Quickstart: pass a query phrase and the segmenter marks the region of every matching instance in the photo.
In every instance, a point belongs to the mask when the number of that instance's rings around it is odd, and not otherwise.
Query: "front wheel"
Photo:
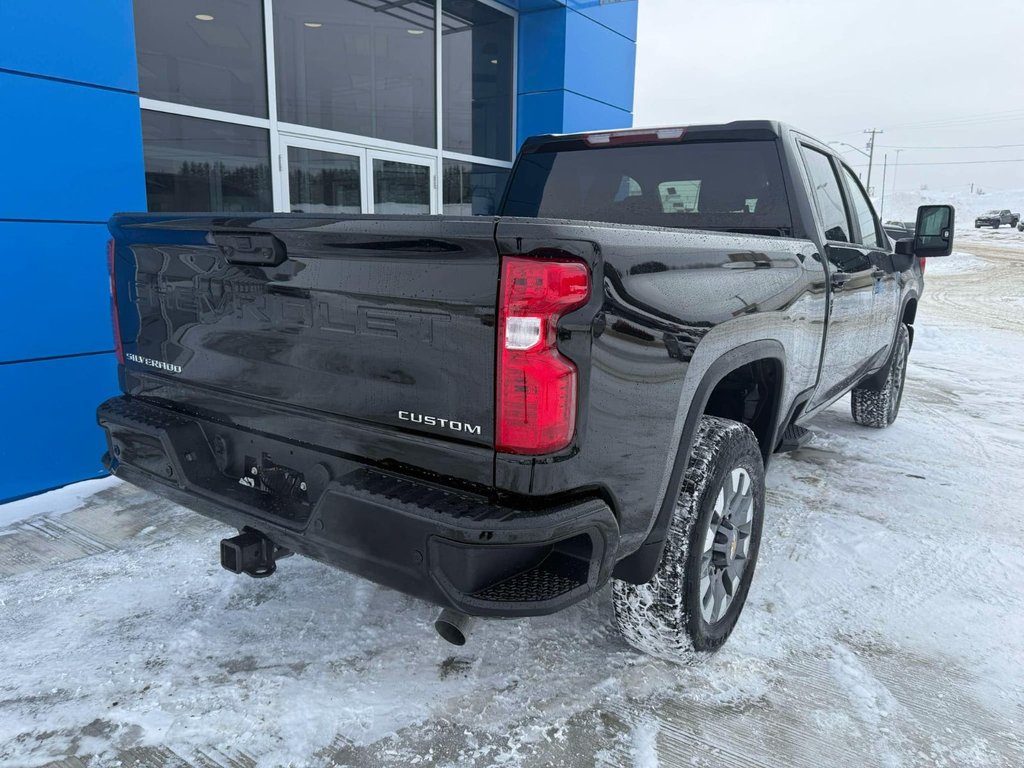
[[[904,388],[909,347],[909,332],[907,326],[901,323],[896,336],[893,354],[890,360],[888,372],[881,389],[855,388],[851,393],[851,410],[854,421],[861,425],[877,428],[885,428],[892,424],[898,416]]]
[[[675,504],[662,558],[654,577],[640,586],[617,580],[613,582],[613,600],[616,626],[628,643],[643,652],[678,663],[692,663],[719,649],[734,629],[744,605],[755,568],[763,522],[764,506],[764,467],[759,445],[752,431],[742,423],[705,415],[700,421],[684,479]]]

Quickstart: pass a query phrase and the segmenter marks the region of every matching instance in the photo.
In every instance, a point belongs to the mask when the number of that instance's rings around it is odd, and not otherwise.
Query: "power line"
[[[988,164],[1017,163],[1024,162],[1024,157],[1017,159],[983,160],[965,161],[950,161],[928,162],[906,163],[901,163],[901,167],[906,166],[927,166],[950,165],[979,164]],[[854,165],[859,168],[868,167],[868,163]]]
[[[975,145],[953,146],[911,146],[889,145],[879,145],[879,147],[890,149],[911,150],[968,150],[972,149],[985,150],[991,150],[1024,147],[1024,144],[1001,144],[999,145]]]
[[[891,131],[917,129],[933,129],[967,127],[977,124],[1008,122],[1024,120],[1024,110],[1016,109],[1012,110],[983,113],[968,114],[955,117],[937,118],[930,120],[886,126]],[[851,135],[862,131],[848,131],[833,135]]]
[[[943,118],[900,124],[889,126],[889,130],[924,127],[934,127],[978,121],[996,121],[1024,119],[1024,110],[1018,109],[1012,110],[962,115],[957,117]]]

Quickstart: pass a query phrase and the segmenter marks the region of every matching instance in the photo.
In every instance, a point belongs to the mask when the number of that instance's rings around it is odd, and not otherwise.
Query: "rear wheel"
[[[628,643],[643,652],[675,662],[692,663],[719,649],[732,632],[743,609],[756,564],[764,514],[764,468],[759,446],[750,428],[738,422],[706,416],[701,419],[685,475],[673,513],[662,558],[654,577],[646,583],[637,585],[615,580],[612,587],[616,626]]]
[[[906,325],[901,323],[896,336],[895,347],[883,385],[880,389],[856,388],[851,392],[851,410],[853,418],[858,424],[875,428],[884,428],[892,424],[898,416],[904,388],[909,347],[909,331]]]

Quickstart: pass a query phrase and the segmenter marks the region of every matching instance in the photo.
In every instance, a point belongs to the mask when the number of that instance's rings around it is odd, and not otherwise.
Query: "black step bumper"
[[[279,546],[335,566],[406,593],[477,616],[521,616],[550,614],[586,598],[606,582],[616,561],[618,526],[611,509],[600,499],[584,498],[538,508],[497,504],[480,495],[359,463],[352,459],[120,396],[101,405],[96,416],[108,439],[108,466],[115,475],[233,527],[257,529]]]

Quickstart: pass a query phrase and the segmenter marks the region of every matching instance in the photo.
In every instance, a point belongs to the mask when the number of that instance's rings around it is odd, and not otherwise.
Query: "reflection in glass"
[[[842,165],[842,170],[847,182],[847,187],[850,192],[853,212],[857,218],[861,235],[860,243],[873,248],[881,247],[881,241],[879,237],[875,219],[869,202],[857,179],[846,165]]]
[[[378,214],[402,214],[409,215],[430,213],[430,170],[428,166],[378,159],[373,160],[374,212]]]
[[[288,154],[290,210],[294,212],[317,213],[358,214],[362,212],[360,174],[360,162],[359,157],[289,146]]]
[[[464,162],[445,160],[444,164],[443,179],[443,213],[450,215],[491,215],[496,213],[510,172],[506,169]]]
[[[850,242],[849,223],[839,182],[829,156],[804,144],[803,149],[808,171],[818,205],[820,219],[822,223],[826,239],[835,242]]]
[[[268,132],[264,129],[143,110],[142,115],[143,140],[148,209],[152,212],[226,211],[272,211],[271,179]]]
[[[140,95],[147,98],[261,117],[267,117],[267,95],[262,1],[258,0],[134,0],[134,12]]]
[[[283,121],[422,146],[436,147],[434,3],[423,0],[292,0],[274,3],[275,56],[279,117]]]
[[[506,160],[510,159],[512,150],[513,54],[514,22],[510,15],[472,0],[442,0],[442,74],[443,130],[445,150]]]

